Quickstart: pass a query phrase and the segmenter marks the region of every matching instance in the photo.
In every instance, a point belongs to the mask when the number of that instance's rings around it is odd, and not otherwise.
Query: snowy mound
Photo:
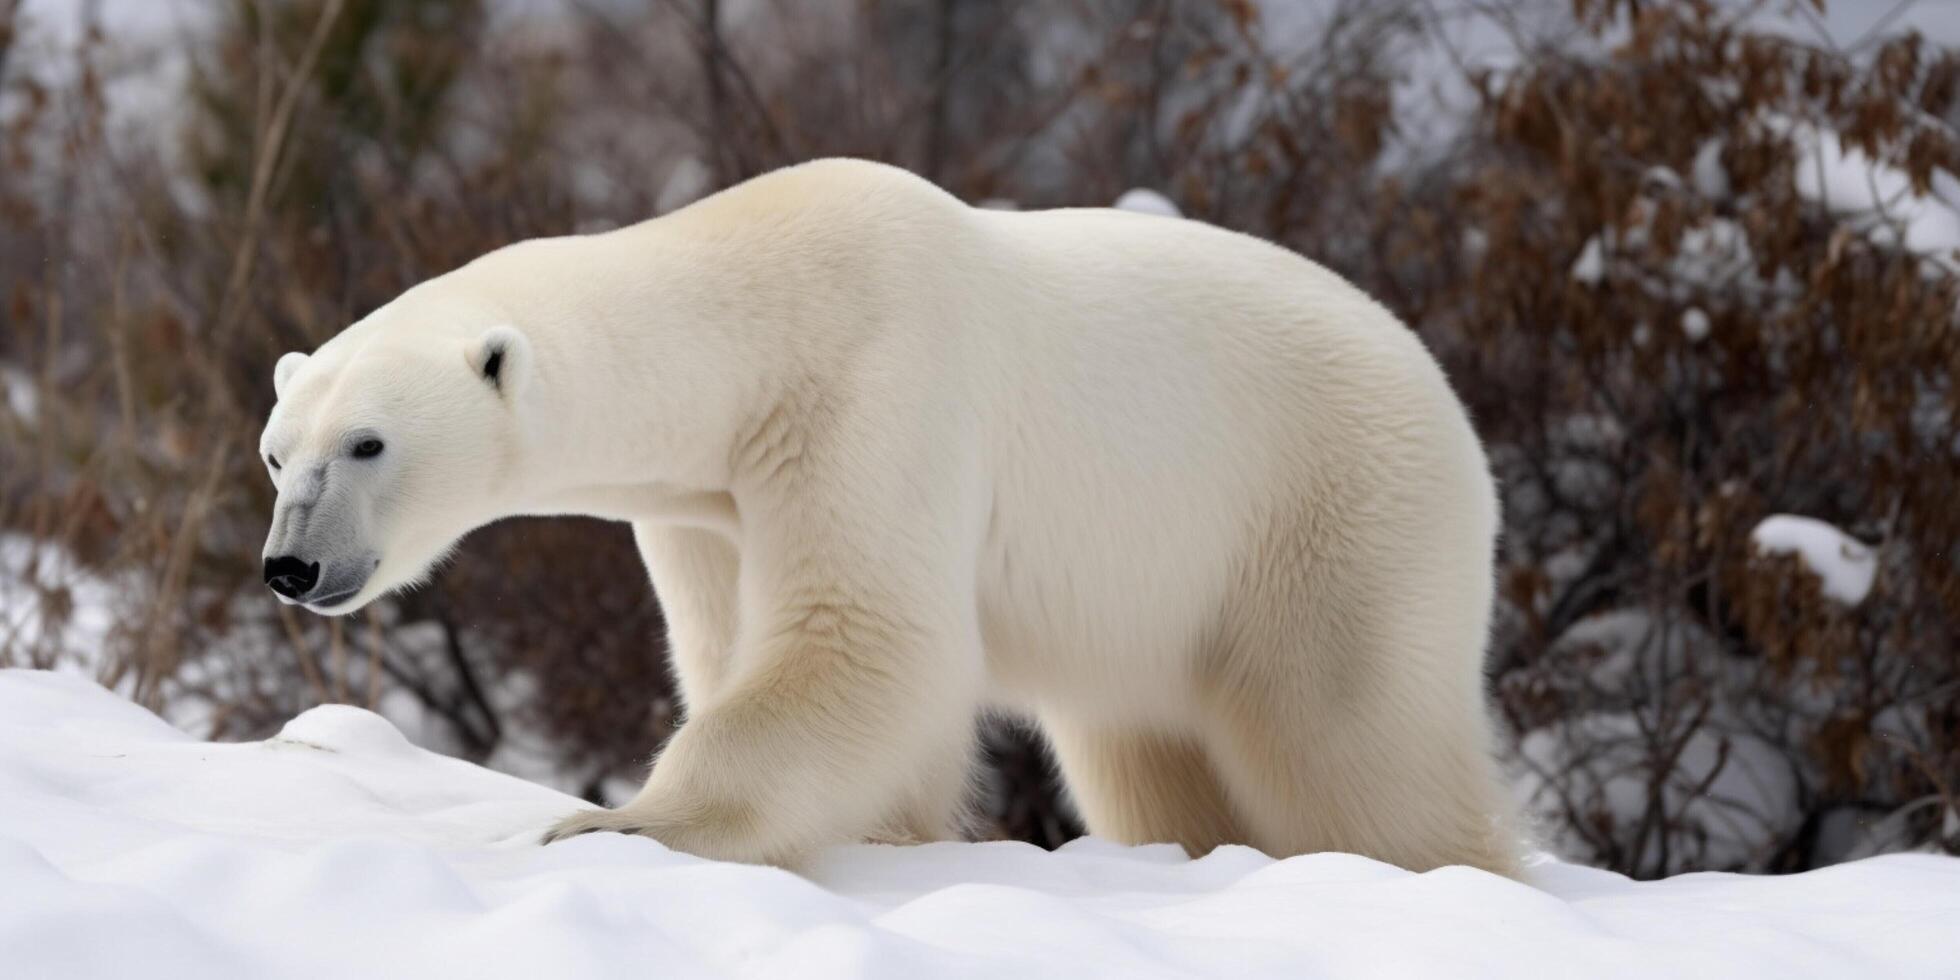
[[[577,800],[414,747],[377,715],[341,706],[313,709],[262,744],[197,742],[102,689],[65,675],[0,670],[0,972],[10,977],[711,976],[1313,977],[1324,976],[1952,976],[1960,955],[1960,860],[1918,855],[1879,858],[1784,879],[1700,874],[1652,884],[1551,862],[1533,868],[1539,889],[1458,867],[1417,876],[1352,855],[1329,854],[1275,861],[1244,848],[1227,848],[1195,861],[1167,847],[1124,848],[1087,840],[1052,854],[1014,843],[844,848],[824,855],[809,880],[779,870],[706,862],[637,838],[592,835],[542,849],[537,834]]]
[[[1858,605],[1869,593],[1877,575],[1877,558],[1873,549],[1828,523],[1807,517],[1780,514],[1766,517],[1752,531],[1751,537],[1758,550],[1773,554],[1795,554],[1820,578],[1823,594],[1847,605]]]
[[[1180,211],[1170,199],[1161,193],[1147,188],[1134,188],[1123,193],[1111,206],[1116,209],[1169,217],[1181,217]]]

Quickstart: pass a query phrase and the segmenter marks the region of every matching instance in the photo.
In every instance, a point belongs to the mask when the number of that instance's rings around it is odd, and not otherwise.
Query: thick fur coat
[[[571,814],[549,836],[617,829],[714,857],[785,864],[834,841],[942,839],[958,833],[978,713],[998,709],[1035,719],[1091,832],[1123,842],[1247,843],[1274,855],[1349,850],[1420,870],[1453,862],[1513,873],[1518,843],[1495,765],[1482,680],[1498,507],[1480,444],[1436,362],[1396,318],[1337,276],[1277,246],[1196,222],[1098,209],[1011,213],[974,210],[915,176],[882,165],[833,159],[768,174],[670,215],[605,234],[518,243],[414,288],[318,349],[282,359],[263,447],[280,493],[265,557],[282,597],[325,613],[343,613],[421,578],[467,530],[508,515],[584,514],[630,522],[670,625],[669,647],[688,715],[634,800],[615,810]]]

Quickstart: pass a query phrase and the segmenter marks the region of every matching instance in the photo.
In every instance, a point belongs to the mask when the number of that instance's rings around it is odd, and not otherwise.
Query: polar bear
[[[410,289],[317,349],[280,358],[261,452],[278,492],[263,571],[280,600],[339,615],[424,578],[465,532],[508,515],[591,515],[630,523],[664,612],[686,718],[627,805],[570,815],[545,837],[619,830],[708,857],[790,865],[824,845],[857,840],[937,841],[959,833],[980,712],[1006,711],[1035,720],[1091,833],[1123,842],[1176,842],[1195,855],[1232,842],[1279,855],[1342,849],[1418,870],[1454,863],[1514,874],[1518,849],[1482,686],[1498,506],[1481,445],[1436,361],[1395,317],[1334,274],[1272,244],[1192,221],[1094,208],[1017,213],[977,210],[902,169],[830,159],[769,173],[666,216],[610,233],[519,242]]]

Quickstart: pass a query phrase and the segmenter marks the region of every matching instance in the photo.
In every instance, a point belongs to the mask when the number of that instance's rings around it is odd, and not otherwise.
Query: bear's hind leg
[[[1041,724],[1060,766],[1068,792],[1091,834],[1127,844],[1178,843],[1193,857],[1201,857],[1219,845],[1245,841],[1210,760],[1196,741],[1173,734],[1077,725],[1063,720],[1044,718]]]
[[[1276,857],[1323,851],[1349,851],[1418,871],[1459,863],[1516,877],[1518,841],[1514,835],[1511,806],[1489,748],[1489,725],[1480,690],[1479,650],[1424,651],[1413,632],[1348,620],[1324,623],[1302,643],[1295,633],[1289,652],[1279,658],[1245,657],[1212,690],[1210,740],[1229,797],[1244,820],[1250,843]],[[1451,643],[1480,644],[1482,632],[1466,629]]]

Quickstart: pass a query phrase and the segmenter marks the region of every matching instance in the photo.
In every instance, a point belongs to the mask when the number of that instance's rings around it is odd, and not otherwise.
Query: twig
[[[370,711],[377,710],[381,693],[381,665],[383,645],[383,631],[378,613],[370,605],[366,615],[368,630],[369,660],[367,670],[367,684],[366,706]]]
[[[333,676],[333,699],[335,703],[347,703],[348,687],[347,666],[343,621],[342,617],[332,617],[329,622],[330,663]]]
[[[255,244],[270,192],[270,185],[298,102],[325,46],[326,40],[344,5],[344,0],[327,0],[293,75],[273,110],[259,146],[255,149],[253,171],[246,204],[244,224],[213,328],[210,342],[221,349],[240,313],[256,255]]]
[[[304,633],[291,609],[283,603],[275,603],[276,613],[294,649],[303,675],[308,685],[314,703],[325,703],[328,698],[328,692],[310,646],[305,639]]]

